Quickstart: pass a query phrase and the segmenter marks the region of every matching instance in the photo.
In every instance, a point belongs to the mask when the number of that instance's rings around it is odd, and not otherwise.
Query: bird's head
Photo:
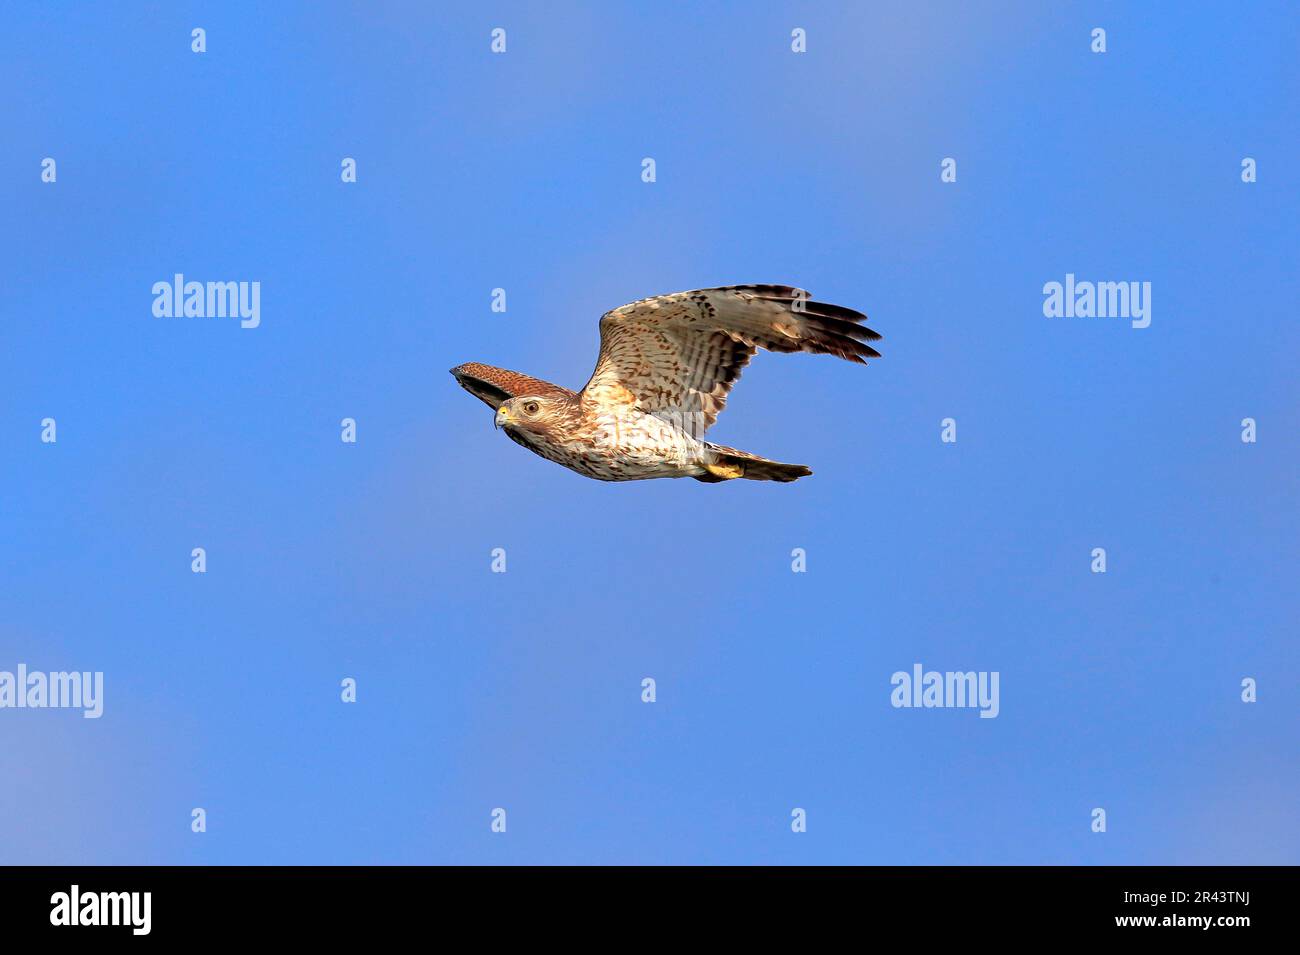
[[[509,399],[500,405],[497,410],[494,423],[496,427],[503,427],[521,436],[543,433],[551,429],[564,411],[556,398],[543,396],[524,395]]]

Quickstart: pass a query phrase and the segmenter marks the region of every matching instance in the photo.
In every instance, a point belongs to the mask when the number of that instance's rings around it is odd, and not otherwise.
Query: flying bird
[[[461,386],[495,410],[495,423],[512,440],[539,455],[590,478],[613,481],[690,477],[707,484],[737,479],[789,482],[813,473],[806,465],[782,463],[703,440],[703,434],[715,422],[742,370],[758,350],[828,354],[859,364],[881,355],[867,343],[882,337],[864,325],[865,315],[847,308],[813,301],[804,290],[782,285],[741,285],[674,293],[640,300],[609,311],[600,319],[600,349],[594,373],[579,393],[521,373],[470,361],[450,370]]]

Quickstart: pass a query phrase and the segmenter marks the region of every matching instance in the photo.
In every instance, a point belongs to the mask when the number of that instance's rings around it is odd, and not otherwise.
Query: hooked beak
[[[494,421],[494,428],[500,428],[511,421],[509,410],[503,405],[497,409]]]

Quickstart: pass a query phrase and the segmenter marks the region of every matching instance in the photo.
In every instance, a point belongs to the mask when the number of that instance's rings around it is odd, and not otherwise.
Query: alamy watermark
[[[978,708],[980,718],[996,718],[1000,712],[999,693],[1000,671],[924,671],[922,664],[915,663],[911,672],[898,671],[891,676],[891,705],[896,708]]]
[[[201,282],[185,280],[183,274],[176,273],[171,282],[161,281],[154,283],[151,290],[154,297],[152,312],[155,317],[240,318],[241,328],[257,328],[260,324],[260,281]]]
[[[95,719],[103,715],[103,672],[54,672],[28,671],[26,664],[19,663],[16,672],[0,671],[0,708],[82,708],[84,718]]]
[[[72,884],[68,892],[56,892],[50,898],[51,909],[49,920],[52,926],[129,926],[135,936],[150,935],[151,925],[152,892],[147,891],[96,892],[82,891],[79,885]]]
[[[1074,273],[1067,273],[1064,283],[1049,280],[1043,287],[1044,301],[1042,308],[1045,317],[1085,317],[1130,319],[1132,328],[1147,328],[1151,322],[1151,282],[1106,282],[1076,281]]]

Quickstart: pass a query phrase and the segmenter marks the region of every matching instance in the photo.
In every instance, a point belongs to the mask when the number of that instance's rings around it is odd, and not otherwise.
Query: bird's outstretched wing
[[[881,336],[864,326],[865,316],[848,308],[812,301],[806,292],[786,285],[744,285],[697,290],[663,295],[634,302],[606,313],[600,321],[601,347],[596,368],[582,393],[584,397],[610,407],[635,406],[644,411],[699,414],[703,429],[712,425],[725,405],[728,393],[758,348],[779,352],[825,353],[862,364],[880,354],[864,342],[878,340]]]
[[[506,400],[522,395],[574,397],[574,393],[570,390],[521,373],[476,362],[467,362],[450,370],[462,387],[495,410]]]

